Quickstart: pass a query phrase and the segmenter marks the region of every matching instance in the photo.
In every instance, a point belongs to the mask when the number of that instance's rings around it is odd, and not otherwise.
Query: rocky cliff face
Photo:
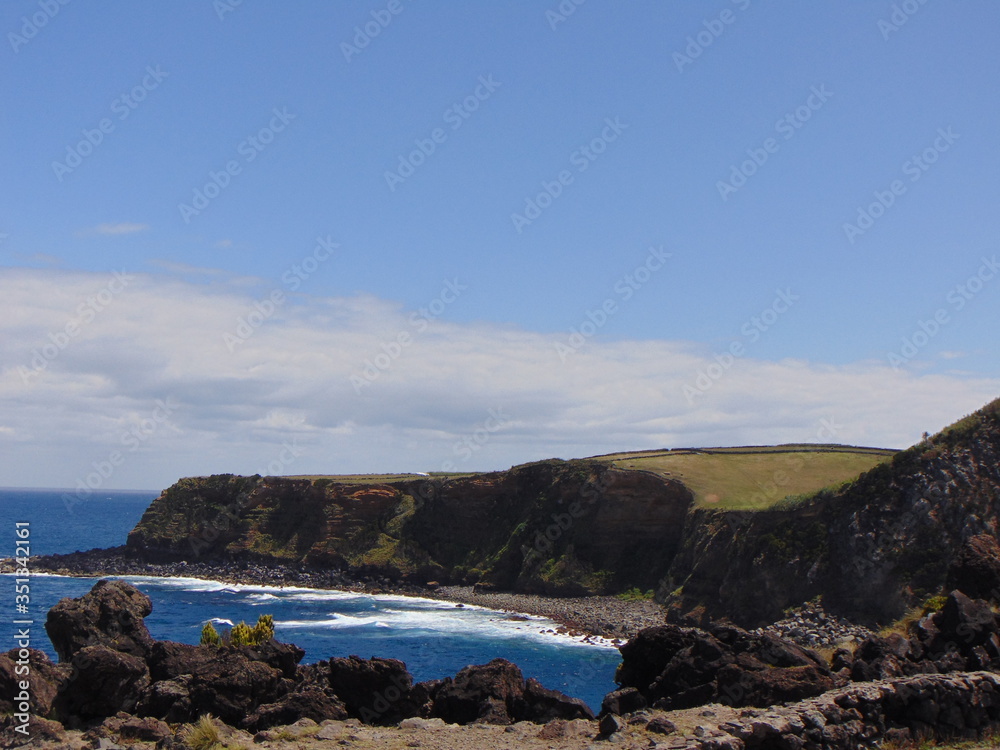
[[[685,486],[650,474],[615,470],[595,462],[546,461],[499,472],[449,480],[410,480],[384,484],[341,484],[336,482],[224,475],[181,480],[156,499],[128,538],[127,549],[132,556],[159,561],[187,559],[268,559],[342,569],[355,574],[373,574],[415,582],[482,582],[528,592],[574,594],[613,591],[632,586],[652,588],[663,578],[681,542],[681,532],[693,499]]]
[[[783,610],[821,595],[830,612],[867,623],[890,621],[945,586],[948,569],[965,541],[976,535],[997,536],[1000,503],[1000,399],[924,443],[902,452],[836,491],[823,491],[793,506],[763,511],[722,511],[694,506],[691,491],[681,483],[642,471],[617,470],[598,460],[537,462],[506,471],[447,480],[409,480],[383,484],[355,484],[275,478],[219,476],[181,480],[155,501],[127,540],[130,554],[152,560],[253,558],[289,562],[411,582],[484,583],[521,592],[569,595],[656,588],[660,599],[681,612],[728,618],[745,627],[778,620]]]
[[[690,514],[682,547],[660,589],[661,597],[683,610],[702,606],[708,615],[726,615],[745,626],[776,619],[785,608],[820,595],[829,610],[863,621],[887,622],[944,588],[948,570],[966,540],[978,534],[996,536],[1000,503],[1000,401],[996,401],[928,441],[897,455],[836,492],[824,491],[793,508],[753,513],[723,513],[700,509]]]

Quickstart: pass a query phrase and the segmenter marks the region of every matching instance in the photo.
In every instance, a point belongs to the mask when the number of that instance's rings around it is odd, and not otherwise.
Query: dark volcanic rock
[[[182,723],[193,720],[195,716],[192,710],[190,693],[188,685],[190,678],[186,676],[180,679],[162,680],[154,682],[144,691],[140,695],[135,711],[138,716],[145,717],[158,717],[172,723]]]
[[[308,718],[319,723],[326,719],[341,720],[348,718],[348,713],[344,704],[330,690],[324,691],[313,686],[288,694],[275,703],[261,705],[241,723],[244,729],[255,732],[275,726],[291,724],[303,718]]]
[[[149,717],[145,718],[135,717],[123,712],[119,713],[104,720],[101,725],[87,732],[87,736],[96,739],[103,738],[129,740],[143,742],[156,743],[171,737],[173,733],[168,724],[158,719]]]
[[[535,678],[529,678],[526,682],[523,695],[524,712],[519,718],[538,723],[543,723],[556,719],[570,720],[575,719],[594,719],[594,714],[582,700],[570,697],[560,692],[543,687]]]
[[[441,718],[449,723],[467,724],[472,723],[510,724],[524,714],[524,678],[519,668],[506,660],[497,658],[484,665],[468,666],[459,671],[455,677],[445,679],[434,695],[432,716]]]
[[[57,712],[61,717],[98,718],[114,715],[119,711],[131,711],[135,708],[141,691],[149,685],[149,672],[145,663],[140,658],[102,646],[89,646],[76,652],[71,662],[72,674],[62,685],[54,703]]]
[[[20,691],[19,683],[27,678],[29,685],[30,703],[34,716],[49,717],[53,703],[61,685],[67,680],[72,669],[66,664],[53,664],[44,652],[34,649],[28,649],[29,654],[26,665],[17,663],[21,660],[18,649],[14,649],[0,656],[0,713],[14,712],[14,699]],[[28,675],[23,674],[26,668],[31,669]]]
[[[194,716],[209,712],[231,726],[236,726],[260,705],[275,702],[281,697],[283,684],[280,671],[261,662],[253,661],[244,653],[237,650],[224,648],[219,649],[215,659],[191,677],[187,685]]]
[[[154,716],[171,721],[190,721],[205,713],[211,713],[227,723],[237,726],[260,706],[278,702],[294,685],[281,667],[295,674],[294,663],[301,658],[302,651],[296,647],[271,641],[256,647],[227,647],[195,646],[160,640],[150,649],[149,666],[154,683],[143,695],[136,711],[142,716]]]
[[[100,645],[140,658],[146,658],[153,642],[142,619],[153,611],[150,599],[131,584],[120,580],[101,580],[85,595],[76,599],[63,599],[49,611],[45,628],[61,661],[68,661],[84,647]]]
[[[403,662],[395,659],[379,658],[365,659],[352,655],[346,658],[341,657],[330,659],[328,667],[328,683],[337,697],[342,700],[351,716],[358,718],[365,723],[388,725],[395,724],[403,719],[418,715],[419,705],[411,696],[413,681]]]
[[[981,534],[972,537],[965,542],[948,570],[947,577],[947,586],[949,590],[958,590],[972,598],[1000,601],[1000,545],[994,536],[987,534]]]
[[[646,703],[664,709],[687,708],[715,701],[735,706],[766,706],[778,701],[793,700],[819,694],[836,686],[838,682],[825,663],[813,652],[769,634],[753,634],[733,626],[719,624],[710,631],[667,625],[643,630],[620,649],[623,659],[615,678],[622,689],[608,695],[603,713],[613,713],[615,707],[634,710],[640,704],[635,696],[623,691],[634,688]]]
[[[607,693],[602,702],[601,715],[610,714],[622,715],[641,710],[647,707],[646,700],[636,687],[627,687]]]
[[[935,621],[940,631],[940,637],[956,647],[961,653],[966,654],[976,646],[985,643],[991,634],[998,632],[996,618],[988,602],[980,599],[972,599],[960,591],[952,591]]]

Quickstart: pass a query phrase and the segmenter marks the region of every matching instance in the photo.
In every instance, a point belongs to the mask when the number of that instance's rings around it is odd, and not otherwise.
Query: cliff
[[[452,478],[411,477],[373,482],[221,475],[181,480],[156,499],[128,538],[127,553],[142,560],[276,561],[413,583],[479,583],[519,592],[570,595],[656,589],[658,598],[678,613],[728,618],[746,627],[778,619],[784,609],[821,596],[828,611],[868,624],[889,622],[944,588],[948,569],[965,541],[978,534],[996,536],[1000,491],[1000,399],[911,449],[869,457],[873,468],[834,489],[802,494],[756,510],[723,509],[698,499],[688,483],[668,470],[682,453],[687,468],[694,453],[710,453],[715,468],[723,451],[668,452],[658,471],[617,468],[615,458],[538,462],[499,472]],[[795,487],[816,474],[816,462],[798,448],[752,452],[755,462],[780,454],[781,464],[759,464],[781,487]],[[840,462],[845,453],[826,446],[815,451]],[[730,454],[746,462],[748,451]]]
[[[682,546],[660,588],[660,597],[682,611],[702,607],[708,616],[725,615],[744,625],[776,619],[785,608],[821,595],[826,608],[859,621],[886,623],[945,588],[947,572],[966,540],[981,533],[996,537],[1000,504],[1000,403],[999,399],[926,441],[898,454],[836,491],[824,490],[789,507],[756,512],[716,512],[698,508],[690,514]]]
[[[390,483],[349,484],[336,481],[223,475],[182,479],[155,500],[127,539],[128,554],[151,561],[192,559],[271,560],[340,569],[355,575],[376,575],[409,582],[484,583],[531,593],[577,594],[616,591],[632,586],[652,589],[664,576],[681,542],[684,521],[692,504],[691,494],[683,484],[647,473],[616,470],[597,461],[545,461],[499,472],[452,479],[406,479]]]

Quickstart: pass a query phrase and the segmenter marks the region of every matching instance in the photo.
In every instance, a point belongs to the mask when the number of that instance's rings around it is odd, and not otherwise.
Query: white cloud
[[[628,449],[687,446],[815,441],[823,418],[839,426],[836,442],[902,447],[972,411],[998,395],[1000,380],[895,371],[879,361],[835,366],[792,360],[777,362],[741,358],[690,405],[682,390],[714,362],[712,352],[684,341],[590,341],[563,362],[554,345],[565,338],[490,325],[449,323],[447,310],[424,330],[398,305],[368,296],[306,299],[292,296],[272,309],[264,302],[273,288],[262,282],[248,291],[245,279],[193,284],[172,276],[138,275],[90,316],[87,299],[100,299],[112,276],[48,270],[9,270],[0,283],[8,314],[0,320],[0,407],[4,416],[0,485],[70,486],[105,467],[116,450],[123,455],[102,487],[163,487],[181,475],[261,471],[297,451],[282,473],[436,470],[448,462],[463,470],[495,468],[551,456],[569,458]],[[500,408],[509,419],[470,454],[468,443],[492,410]],[[366,361],[379,373],[367,385],[355,387],[350,378],[365,378]],[[409,344],[396,347],[400,332],[409,334]]]

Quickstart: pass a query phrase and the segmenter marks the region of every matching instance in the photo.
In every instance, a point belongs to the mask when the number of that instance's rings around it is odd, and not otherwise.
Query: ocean
[[[604,695],[616,687],[612,679],[621,656],[614,647],[581,643],[579,639],[542,632],[558,626],[547,618],[522,617],[466,605],[402,596],[379,596],[291,587],[239,586],[197,579],[125,576],[152,599],[153,613],[145,619],[153,638],[197,644],[203,624],[212,619],[254,623],[261,613],[274,616],[277,640],[294,643],[305,650],[304,664],[335,656],[388,657],[403,660],[416,681],[452,676],[462,667],[503,657],[518,665],[527,677],[535,677],[545,686],[585,700],[596,712]],[[0,489],[0,557],[14,555],[16,523],[30,522],[32,556],[121,545],[157,492],[98,492],[83,502],[72,503],[75,493],[66,490]],[[96,579],[41,575],[32,577],[30,615],[35,621],[33,645],[57,658],[42,628],[47,611],[63,597],[79,597],[89,590]],[[14,578],[6,575],[11,613],[13,620]],[[13,648],[13,626],[6,644],[0,643],[0,651]]]

